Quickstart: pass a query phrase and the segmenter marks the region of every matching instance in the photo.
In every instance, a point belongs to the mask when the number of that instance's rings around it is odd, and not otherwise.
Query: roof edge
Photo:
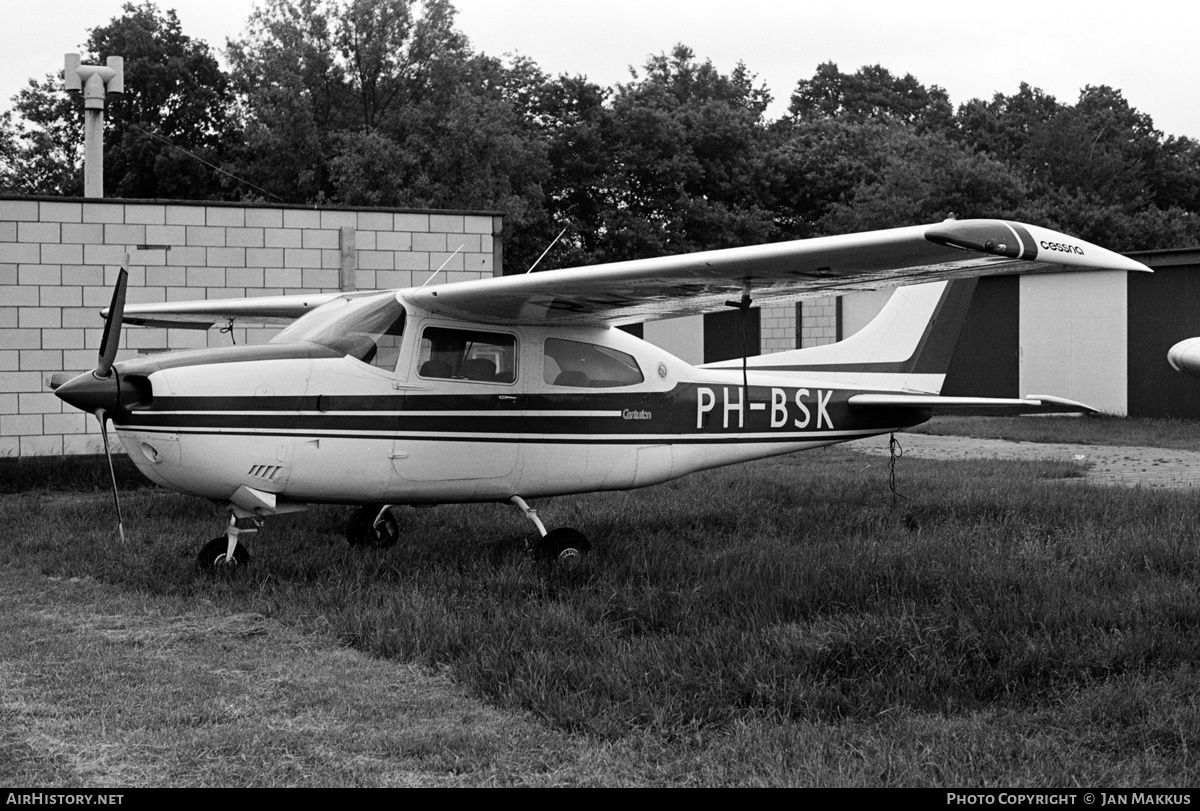
[[[162,205],[197,207],[277,209],[323,211],[344,211],[423,214],[437,214],[506,217],[506,212],[496,210],[476,209],[431,209],[370,206],[324,206],[288,203],[274,203],[258,201],[188,200],[149,198],[122,198],[114,197],[94,198],[41,195],[17,195],[0,193],[0,201],[16,201],[103,204]]]

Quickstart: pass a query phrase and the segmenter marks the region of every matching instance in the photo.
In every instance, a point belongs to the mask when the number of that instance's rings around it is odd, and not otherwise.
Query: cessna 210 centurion
[[[204,547],[198,558],[206,569],[249,560],[241,534],[256,530],[266,516],[304,509],[315,502],[356,505],[346,532],[351,543],[392,543],[399,533],[393,506],[505,501],[518,507],[539,530],[538,552],[570,562],[590,548],[584,535],[567,527],[548,532],[526,499],[652,485],[706,469],[902,430],[925,421],[936,412],[987,407],[1022,412],[1091,410],[1082,404],[1047,396],[1007,399],[938,396],[978,276],[991,273],[1087,269],[1148,272],[1146,266],[1110,251],[1040,227],[997,220],[948,220],[944,223],[396,290],[124,306],[126,275],[122,270],[109,308],[98,368],[56,386],[59,398],[98,417],[108,451],[106,421],[111,419],[130,458],[146,476],[166,488],[229,505],[227,531]],[[696,366],[614,327],[668,317],[774,302],[899,286],[887,305],[865,329],[837,344]],[[122,323],[205,328],[228,319],[290,324],[266,344],[171,352],[114,363]]]

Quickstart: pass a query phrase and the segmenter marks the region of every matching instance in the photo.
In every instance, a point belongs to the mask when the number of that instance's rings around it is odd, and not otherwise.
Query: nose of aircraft
[[[58,386],[55,390],[55,394],[66,403],[85,412],[92,413],[102,410],[108,413],[116,412],[120,404],[118,375],[112,372],[106,377],[97,377],[93,371],[87,371]]]
[[[1193,337],[1175,344],[1168,352],[1168,362],[1175,370],[1196,377],[1200,377],[1200,337]]]

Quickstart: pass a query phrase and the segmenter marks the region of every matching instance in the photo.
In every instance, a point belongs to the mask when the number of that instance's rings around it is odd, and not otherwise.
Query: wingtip
[[[925,238],[936,244],[1003,257],[1049,263],[1073,269],[1111,270],[1133,272],[1153,272],[1148,266],[1132,258],[1095,244],[1042,227],[1013,221],[990,219],[960,220],[949,219],[926,227]]]

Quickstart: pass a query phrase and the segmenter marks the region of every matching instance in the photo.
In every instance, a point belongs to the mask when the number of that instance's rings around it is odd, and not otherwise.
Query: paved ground
[[[1159,488],[1200,488],[1200,452],[1140,447],[1038,443],[905,433],[897,435],[905,455],[914,458],[959,459],[995,458],[1000,459],[1053,459],[1076,460],[1088,466],[1088,480],[1096,483]],[[888,438],[884,436],[856,443],[858,448],[867,453],[888,455]]]

